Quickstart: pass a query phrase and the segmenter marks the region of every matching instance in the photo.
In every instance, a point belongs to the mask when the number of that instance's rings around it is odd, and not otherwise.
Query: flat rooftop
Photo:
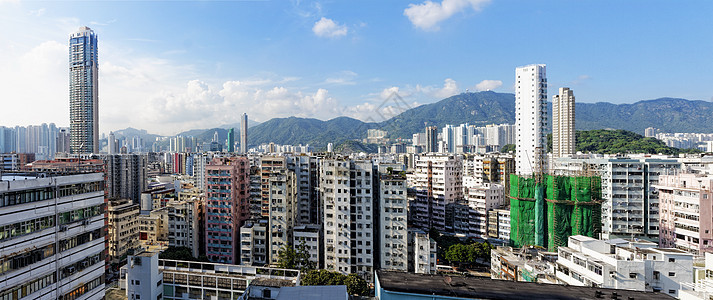
[[[303,299],[316,300],[337,300],[339,299],[348,300],[349,296],[345,285],[339,285],[337,286],[306,286],[284,287],[281,288],[276,299],[279,300]]]
[[[511,299],[532,300],[545,299],[564,300],[589,299],[652,300],[667,300],[676,299],[666,294],[647,292],[600,288],[571,286],[525,282],[498,280],[482,277],[465,277],[409,273],[392,271],[376,271],[381,288],[388,292],[395,292],[456,297],[470,299]],[[450,278],[450,284],[446,283],[446,278]]]

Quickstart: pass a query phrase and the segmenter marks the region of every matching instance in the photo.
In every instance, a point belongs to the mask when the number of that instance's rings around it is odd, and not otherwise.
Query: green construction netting
[[[511,223],[511,245],[518,247],[529,245],[537,245],[546,246],[551,251],[555,251],[558,246],[566,245],[568,237],[572,235],[583,235],[596,238],[601,229],[601,181],[600,177],[580,176],[557,176],[547,175],[544,179],[545,186],[538,185],[533,178],[524,178],[511,174],[510,181]],[[547,200],[546,209],[540,207],[541,203],[540,196],[543,192]]]

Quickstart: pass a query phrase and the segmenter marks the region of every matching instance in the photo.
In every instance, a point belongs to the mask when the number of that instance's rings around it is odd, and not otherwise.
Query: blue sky
[[[546,63],[550,98],[560,86],[572,87],[578,102],[632,103],[639,100],[668,97],[713,100],[713,1],[486,1],[482,0],[390,1],[81,1],[23,2],[0,0],[0,66],[0,90],[3,94],[4,117],[0,125],[22,125],[52,122],[65,127],[68,123],[67,36],[83,24],[96,30],[100,40],[100,125],[102,133],[131,126],[163,134],[236,122],[244,111],[257,121],[292,115],[325,119],[345,115],[366,120],[377,115],[374,110],[395,91],[412,105],[428,104],[461,92],[490,89],[500,92],[513,92],[514,68],[531,63]]]

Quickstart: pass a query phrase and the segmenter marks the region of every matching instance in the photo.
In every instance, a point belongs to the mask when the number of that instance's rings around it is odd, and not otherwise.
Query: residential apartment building
[[[559,89],[559,94],[553,96],[552,107],[552,156],[555,158],[574,154],[576,153],[575,140],[575,98],[572,91],[569,88],[563,87]]]
[[[99,153],[99,139],[98,80],[98,42],[97,35],[88,27],[80,27],[78,31],[71,34],[69,41],[69,60],[70,82],[69,86],[70,114],[70,144],[71,152],[79,154],[88,153]]]
[[[488,212],[488,238],[492,241],[501,243],[505,244],[509,244],[510,240],[510,232],[511,228],[510,221],[510,209],[495,209]]]
[[[321,252],[323,248],[321,230],[321,226],[316,224],[311,224],[307,225],[299,225],[294,227],[293,232],[293,240],[292,244],[297,249],[304,244],[305,249],[309,255],[309,259],[313,264],[314,268],[323,269],[323,263],[320,262],[321,257]]]
[[[297,225],[318,224],[320,214],[318,184],[319,184],[318,175],[318,157],[307,155],[295,155],[287,158],[288,171],[294,173],[295,205],[295,209],[294,223]]]
[[[240,264],[250,266],[263,266],[267,264],[267,232],[268,224],[267,220],[260,220],[256,221],[248,220],[240,229]]]
[[[147,187],[147,178],[146,169],[147,159],[146,155],[132,154],[117,154],[113,155],[107,155],[103,157],[106,166],[107,182],[106,186],[107,196],[111,199],[130,199],[136,203],[140,202],[141,194]]]
[[[129,250],[133,250],[139,246],[139,226],[138,217],[140,210],[140,206],[129,199],[122,199],[118,200],[113,200],[108,202],[107,217],[107,229],[109,240],[108,254],[112,264],[121,264],[124,262],[121,259],[127,254]]]
[[[378,209],[376,213],[378,217],[377,222],[376,241],[375,248],[378,259],[378,268],[385,269],[407,271],[408,267],[408,235],[407,216],[408,206],[406,180],[402,175],[386,173],[379,173],[378,194]]]
[[[324,262],[326,270],[336,271],[344,274],[355,273],[370,281],[372,280],[374,264],[374,238],[373,233],[374,213],[372,209],[374,190],[373,174],[374,170],[372,162],[368,161],[354,161],[342,158],[328,158],[320,161],[320,197],[324,206],[323,213],[324,241],[325,245]]]
[[[416,196],[414,200],[409,202],[409,215],[410,219],[415,226],[425,229],[434,228],[438,230],[445,230],[445,205],[456,201],[463,198],[462,177],[462,160],[460,156],[454,155],[429,154],[420,156],[416,159],[415,168],[410,180],[411,186],[416,192]]]
[[[269,190],[268,243],[268,260],[270,264],[277,264],[279,261],[279,253],[284,247],[288,247],[292,241],[292,233],[294,225],[295,198],[294,195],[294,173],[289,173],[286,168],[279,168],[272,171],[268,181]]]
[[[674,297],[678,296],[681,282],[693,282],[693,255],[681,250],[670,248],[658,248],[656,243],[644,241],[618,239],[608,240],[599,240],[584,236],[578,235],[569,237],[567,247],[558,247],[558,255],[556,276],[559,282],[575,286],[587,286],[644,291],[652,291],[664,293]]]
[[[660,221],[659,234],[659,246],[664,247],[677,248],[698,255],[704,252],[713,252],[713,176],[709,175],[705,176],[693,174],[680,174],[678,175],[664,175],[659,177],[658,185],[653,186],[658,190],[659,196]]]
[[[659,195],[654,186],[658,184],[660,175],[674,174],[680,171],[681,163],[673,159],[651,158],[569,158],[565,157],[556,159],[553,164],[553,171],[558,175],[574,176],[584,174],[588,174],[601,177],[602,193],[602,238],[631,237],[644,238],[654,241],[658,241],[659,231]]]
[[[544,172],[544,158],[546,143],[546,139],[545,130],[547,122],[547,90],[546,67],[544,64],[536,64],[516,68],[515,96],[516,100],[516,143],[517,147],[516,156],[516,174],[525,176]]]
[[[205,218],[206,254],[211,261],[229,263],[239,262],[240,250],[239,245],[240,241],[239,234],[240,228],[249,215],[248,203],[249,197],[249,160],[244,157],[215,157],[206,167],[206,191]]]
[[[437,245],[435,240],[431,238],[427,232],[419,229],[409,229],[407,233],[408,265],[407,271],[413,273],[428,274],[432,274],[436,272],[437,258]]]
[[[260,169],[262,205],[261,206],[261,213],[262,217],[269,217],[270,205],[270,177],[274,174],[286,174],[286,159],[284,156],[272,155],[261,156],[259,163]]]
[[[103,299],[104,293],[106,251],[105,220],[104,176],[100,173],[81,174],[44,177],[38,175],[22,176],[7,174],[0,176],[0,267],[0,284],[2,288],[0,299]]]
[[[504,187],[499,184],[494,184],[486,183],[480,186],[464,187],[466,200],[469,207],[473,209],[475,214],[471,220],[473,224],[473,234],[477,237],[487,239],[488,233],[488,212],[497,209],[503,208],[507,205],[505,200]]]

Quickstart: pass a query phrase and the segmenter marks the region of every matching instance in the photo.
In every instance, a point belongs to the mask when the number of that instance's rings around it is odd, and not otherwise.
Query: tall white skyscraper
[[[563,87],[559,89],[559,94],[553,96],[552,121],[552,129],[553,139],[552,137],[553,149],[552,154],[554,158],[562,157],[568,155],[575,154],[575,98],[572,91],[569,88]]]
[[[241,152],[242,154],[246,154],[248,150],[247,143],[248,143],[247,139],[248,129],[248,117],[246,113],[241,114],[240,141],[240,146]]]
[[[88,27],[81,27],[78,31],[70,35],[69,46],[69,66],[70,80],[69,85],[70,97],[70,148],[72,153],[98,153],[99,147],[98,110],[98,62],[97,35]]]
[[[517,132],[516,171],[517,175],[531,175],[535,173],[544,171],[544,156],[546,144],[546,137],[544,131],[547,121],[547,91],[546,68],[545,64],[536,64],[516,68],[516,128]]]

